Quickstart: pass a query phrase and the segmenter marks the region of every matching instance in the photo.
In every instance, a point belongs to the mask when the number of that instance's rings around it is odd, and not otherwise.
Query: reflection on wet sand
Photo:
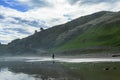
[[[72,76],[72,72],[71,71],[60,64],[54,61],[52,62],[53,61],[39,62],[30,62],[32,63],[26,62],[18,62],[14,61],[10,62],[9,61],[5,62],[0,62],[1,66],[0,64],[0,67],[3,68],[7,67],[9,70],[10,71],[18,74],[21,73],[27,74],[29,75],[34,75],[34,77],[32,76],[34,78],[35,76],[36,79],[33,79],[31,80],[35,80],[38,79],[36,80],[72,80],[70,79],[74,80],[78,80],[73,78],[75,77]],[[22,79],[25,80],[30,80],[30,79]],[[5,80],[4,78],[3,80]],[[22,80],[21,78],[20,80]]]
[[[21,58],[13,57],[15,58],[8,57],[10,58],[0,58],[0,70],[1,68],[0,75],[0,80],[111,80],[113,76],[114,80],[119,80],[119,76],[120,75],[115,75],[120,73],[120,68],[119,70],[120,64],[120,59],[112,58],[83,58],[79,59],[65,58],[57,58],[53,59],[49,58],[32,57],[24,58],[23,57]],[[7,75],[4,76],[2,75],[3,73]],[[93,73],[91,75],[91,72],[95,72]],[[11,76],[13,76],[10,78],[8,77]],[[9,76],[5,76],[8,75],[10,75]],[[99,78],[99,79],[97,78],[98,76]],[[96,75],[95,77],[93,76]],[[117,76],[118,78],[116,78]]]

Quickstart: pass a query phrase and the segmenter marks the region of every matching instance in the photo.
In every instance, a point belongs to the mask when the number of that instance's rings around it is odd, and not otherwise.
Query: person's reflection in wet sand
[[[54,58],[55,60],[55,54],[52,54],[53,64],[55,63]]]

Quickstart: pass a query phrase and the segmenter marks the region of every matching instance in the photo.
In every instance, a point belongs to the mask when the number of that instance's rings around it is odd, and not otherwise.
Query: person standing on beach
[[[55,57],[54,53],[53,55],[52,53],[52,59],[56,58]]]

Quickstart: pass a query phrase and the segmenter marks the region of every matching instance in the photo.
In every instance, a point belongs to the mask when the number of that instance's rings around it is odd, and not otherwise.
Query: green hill
[[[55,26],[50,28],[36,33],[23,39],[18,39],[13,41],[6,46],[5,47],[4,49],[7,54],[22,55],[31,55],[29,54],[35,55],[39,55],[52,53],[54,52],[59,54],[63,54],[67,55],[65,53],[69,54],[78,53],[76,54],[89,53],[94,53],[105,52],[103,53],[110,52],[120,52],[119,50],[120,42],[120,36],[119,38],[120,32],[120,12],[112,12],[106,11],[102,11],[90,15],[84,16],[81,17],[67,23]],[[0,50],[4,50],[2,49],[0,49]]]
[[[75,38],[69,41],[63,45],[62,44],[62,48],[67,49],[79,48],[83,48],[93,46],[120,46],[120,20],[107,24],[100,26],[101,25],[96,25],[96,27],[89,27],[89,29],[88,29],[81,34],[79,35]]]

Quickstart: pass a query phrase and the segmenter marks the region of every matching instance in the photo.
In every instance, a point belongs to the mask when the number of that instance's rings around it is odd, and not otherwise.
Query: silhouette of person
[[[52,59],[56,58],[55,57],[55,54],[52,54]],[[55,63],[54,59],[53,61],[53,65]]]
[[[52,53],[52,59],[56,58],[55,57],[54,53],[53,55]]]

